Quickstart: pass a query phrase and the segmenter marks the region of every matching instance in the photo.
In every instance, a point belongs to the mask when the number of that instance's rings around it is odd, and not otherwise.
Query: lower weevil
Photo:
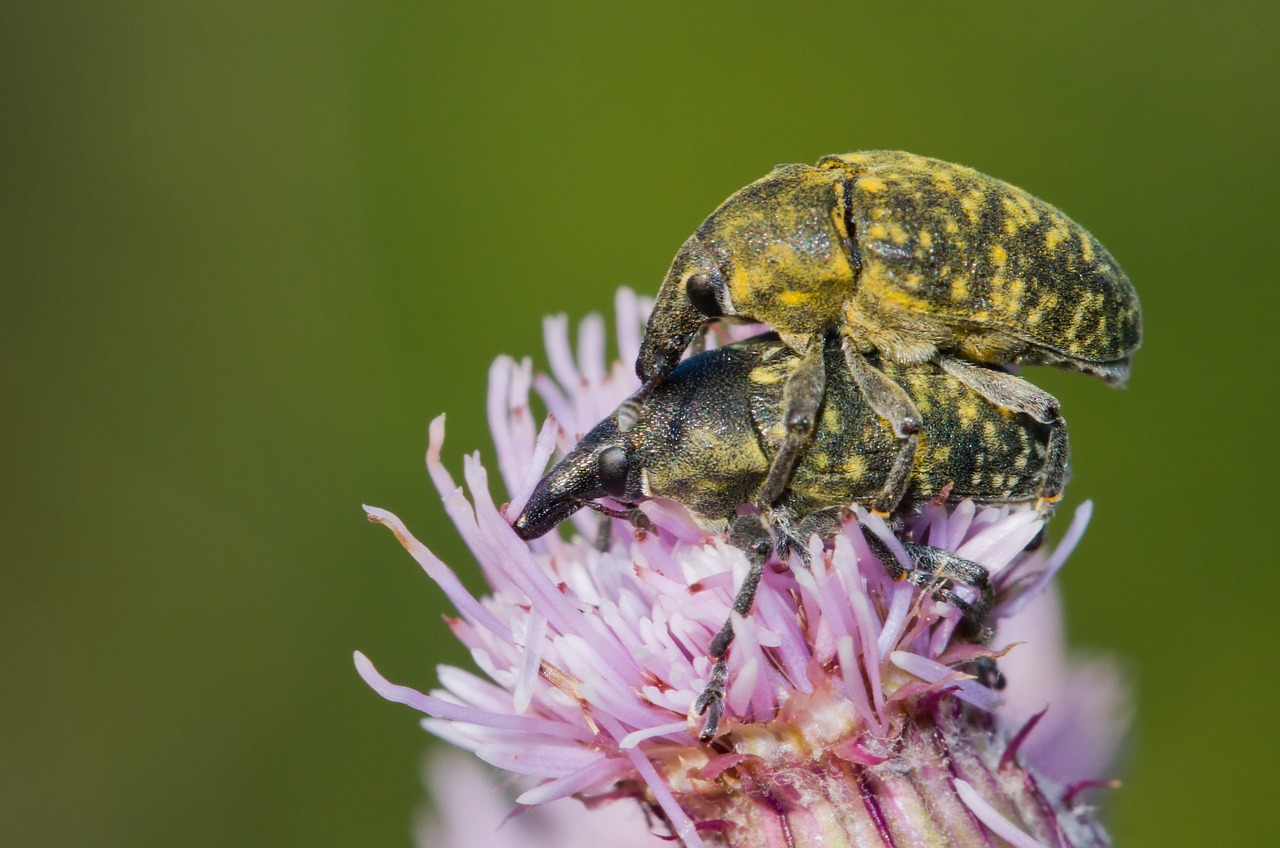
[[[807,363],[771,333],[694,356],[680,364],[667,380],[632,397],[592,430],[542,478],[512,526],[524,540],[540,537],[585,505],[618,518],[629,514],[595,501],[606,496],[628,506],[658,496],[684,504],[709,532],[728,532],[729,542],[745,552],[751,567],[732,604],[735,612],[748,615],[763,568],[777,548],[805,556],[804,542],[815,532],[826,539],[838,529],[841,513],[852,504],[876,503],[887,512],[911,510],[934,498],[1005,504],[1044,504],[1043,491],[1062,489],[1067,459],[1066,430],[992,404],[937,364],[880,364],[922,410],[922,423],[907,465],[892,427],[874,410],[843,363],[844,349],[834,334],[823,348],[829,378],[811,439],[798,450],[789,484],[772,506],[758,514],[738,515],[738,507],[751,501],[780,451],[789,449],[781,401],[795,371]],[[864,530],[869,544],[893,577],[910,579],[962,610],[980,628],[994,597],[984,567],[938,548],[906,543],[914,568],[905,570],[874,533]],[[721,716],[732,626],[729,620],[711,642],[712,672],[706,689],[694,705],[694,713],[706,715],[702,738],[714,737]],[[962,583],[977,590],[977,600],[966,601],[952,584]]]

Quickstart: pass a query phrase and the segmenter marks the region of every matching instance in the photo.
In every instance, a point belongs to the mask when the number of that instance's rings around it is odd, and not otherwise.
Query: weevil
[[[934,498],[1008,504],[1043,502],[1044,489],[1061,490],[1069,454],[1065,430],[989,402],[935,362],[903,365],[886,360],[878,364],[923,412],[910,463],[904,467],[894,429],[873,408],[844,362],[849,352],[833,332],[820,349],[830,378],[818,408],[815,433],[797,453],[793,473],[777,501],[758,514],[737,514],[764,482],[778,453],[789,448],[781,401],[796,373],[810,362],[772,333],[693,356],[678,365],[664,382],[638,392],[592,430],[540,480],[512,527],[525,540],[539,538],[585,505],[618,518],[629,513],[596,501],[608,497],[628,507],[657,496],[683,503],[708,532],[728,532],[729,542],[745,552],[751,567],[732,604],[736,613],[748,615],[763,568],[777,547],[804,555],[804,543],[815,533],[827,538],[839,528],[840,514],[852,504],[880,503],[890,512],[911,510]],[[908,578],[958,607],[979,627],[993,600],[986,569],[945,550],[907,543],[914,567],[907,571],[874,533],[863,531],[870,546],[894,578]],[[732,625],[729,620],[711,643],[712,673],[692,712],[706,717],[701,737],[713,738],[721,717]],[[970,603],[954,590],[953,581],[975,588],[978,598]]]
[[[780,496],[799,448],[812,434],[826,375],[822,367],[822,340],[829,329],[838,328],[848,351],[847,365],[870,405],[893,426],[906,465],[921,421],[919,404],[871,356],[902,365],[931,361],[991,402],[1063,430],[1057,399],[1017,376],[979,364],[1044,364],[1079,370],[1122,385],[1142,336],[1140,305],[1129,279],[1099,240],[1056,208],[1003,181],[962,166],[900,151],[872,151],[823,157],[816,165],[785,164],[726,199],[681,247],[660,290],[636,362],[637,375],[649,387],[665,378],[709,320],[720,318],[765,322],[810,365],[798,368],[781,400],[788,439],[753,499],[763,508]],[[1051,501],[1061,492],[1047,487],[1042,496]]]

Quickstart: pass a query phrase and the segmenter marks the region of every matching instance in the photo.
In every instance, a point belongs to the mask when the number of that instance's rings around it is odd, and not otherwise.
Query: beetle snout
[[[512,525],[517,535],[527,541],[543,536],[582,507],[584,500],[573,491],[565,488],[564,476],[555,473],[561,469],[557,466],[537,486],[523,509]]]
[[[709,318],[725,314],[723,299],[724,285],[723,276],[714,258],[693,235],[681,246],[661,287],[642,342],[636,366],[638,376],[647,386],[658,382],[675,368],[696,333]]]
[[[580,507],[580,503],[563,499],[557,500],[548,498],[544,493],[540,498],[536,492],[512,526],[517,535],[523,540],[528,541],[541,537],[570,516]]]
[[[598,458],[601,451],[611,445],[617,432],[616,424],[611,417],[602,422],[539,481],[520,514],[511,525],[517,534],[526,541],[541,537],[579,510],[588,502],[604,496],[607,492],[600,478]]]

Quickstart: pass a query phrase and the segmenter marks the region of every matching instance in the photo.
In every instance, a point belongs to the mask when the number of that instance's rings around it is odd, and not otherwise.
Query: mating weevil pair
[[[756,499],[761,507],[773,502],[786,484],[792,462],[811,434],[825,376],[820,341],[833,328],[842,335],[848,368],[873,409],[893,425],[907,467],[920,423],[920,411],[898,384],[868,360],[870,352],[901,365],[933,361],[989,401],[1064,430],[1056,399],[1017,376],[972,364],[1049,364],[1083,371],[1117,384],[1127,379],[1130,358],[1141,342],[1140,305],[1127,277],[1099,241],[1057,209],[1011,185],[961,166],[898,151],[874,151],[824,157],[817,166],[783,165],[728,198],[681,247],[660,290],[636,363],[638,377],[648,386],[665,378],[709,319],[726,318],[767,323],[803,360],[783,395],[788,437]],[[1061,493],[1045,491],[1048,501]]]
[[[540,537],[585,505],[619,518],[627,515],[594,502],[606,496],[629,505],[660,496],[684,504],[708,532],[728,532],[728,541],[745,552],[751,567],[732,604],[735,612],[748,615],[763,568],[778,547],[806,556],[805,542],[815,533],[826,539],[840,528],[841,513],[852,504],[889,501],[910,509],[937,497],[986,503],[1035,503],[1046,487],[1060,486],[1067,460],[1066,446],[1048,425],[990,404],[933,362],[906,366],[887,361],[880,365],[928,414],[924,416],[912,465],[902,471],[896,435],[869,403],[843,364],[844,352],[837,336],[831,335],[822,349],[830,378],[817,413],[818,423],[779,500],[758,514],[738,515],[738,507],[751,502],[788,438],[781,413],[785,387],[805,361],[771,333],[688,358],[661,383],[635,395],[594,428],[541,479],[513,526],[523,539]],[[979,628],[994,598],[983,566],[934,547],[905,543],[913,568],[905,568],[874,533],[863,531],[869,545],[893,577],[908,579],[957,607]],[[693,707],[695,714],[705,714],[702,738],[715,736],[723,708],[732,625],[728,620],[709,646],[713,664],[708,685]],[[974,588],[976,599],[965,599],[956,583]]]
[[[770,531],[787,547],[832,525],[834,512],[868,500],[883,515],[936,495],[1004,503],[1031,500],[1048,510],[1061,495],[1067,454],[1066,429],[1055,398],[994,364],[1054,364],[1122,383],[1142,336],[1137,298],[1126,276],[1099,242],[1058,210],[1012,186],[963,167],[896,151],[827,156],[815,166],[784,165],[727,199],[680,249],[659,294],[635,367],[645,386],[548,473],[514,525],[523,538],[535,538],[582,506],[605,494],[627,503],[661,495],[682,502],[747,553],[752,570],[735,598],[735,611],[748,613],[762,567],[774,550]],[[920,581],[980,622],[991,602],[990,582],[981,566],[932,548],[909,547],[917,568],[906,571],[870,533],[867,539],[891,573]],[[696,336],[717,318],[765,322],[779,335],[678,362]],[[713,674],[694,711],[706,715],[703,738],[714,736],[722,707],[731,622],[712,640]],[[978,589],[978,600],[967,603],[949,586],[954,579]],[[737,516],[743,503],[754,503],[761,516]]]

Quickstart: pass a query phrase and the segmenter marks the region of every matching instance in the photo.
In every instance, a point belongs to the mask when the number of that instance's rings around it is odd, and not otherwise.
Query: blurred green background
[[[609,311],[617,285],[653,293],[676,247],[724,196],[778,164],[861,148],[902,148],[968,164],[1023,186],[1085,223],[1122,262],[1142,295],[1148,336],[1127,392],[1058,371],[1032,375],[1061,398],[1072,427],[1075,475],[1067,506],[1095,498],[1096,520],[1064,577],[1076,644],[1125,657],[1137,681],[1139,709],[1125,788],[1114,794],[1109,819],[1118,846],[1274,845],[1277,685],[1269,619],[1280,585],[1266,507],[1277,485],[1274,423],[1279,29],[1275,3],[1055,4],[536,4],[373,2],[74,3],[8,2],[0,17],[0,239],[4,569],[0,613],[0,845],[406,845],[426,738],[409,710],[383,702],[358,681],[349,655],[360,647],[393,679],[429,688],[437,661],[467,662],[440,622],[445,601],[386,531],[364,522],[362,501],[394,509],[448,562],[471,568],[421,468],[429,418],[448,410],[450,465],[472,448],[491,454],[483,410],[487,366],[498,353],[542,355],[540,314]]]

